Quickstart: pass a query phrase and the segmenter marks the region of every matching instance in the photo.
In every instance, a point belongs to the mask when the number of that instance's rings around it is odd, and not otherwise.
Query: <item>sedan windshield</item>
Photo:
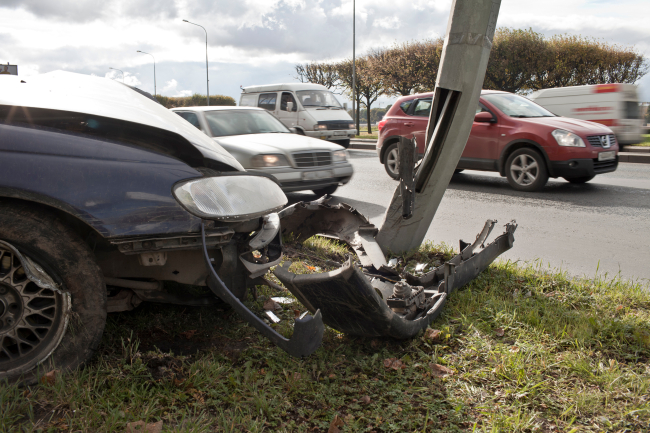
[[[555,115],[544,108],[525,98],[514,94],[506,93],[495,93],[493,94],[483,94],[482,98],[493,104],[496,107],[505,114],[511,117],[523,118],[538,117],[556,117]]]
[[[342,108],[340,104],[333,94],[333,93],[329,91],[315,90],[307,90],[303,91],[296,91],[299,100],[303,107],[319,107],[338,108]]]
[[[291,133],[283,124],[270,114],[265,111],[259,110],[216,110],[205,112],[205,117],[210,129],[212,137],[267,133]]]

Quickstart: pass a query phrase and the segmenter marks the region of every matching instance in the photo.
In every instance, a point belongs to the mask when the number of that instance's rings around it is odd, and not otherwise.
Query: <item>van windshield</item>
[[[483,94],[481,97],[494,105],[505,114],[511,117],[523,118],[542,117],[556,117],[555,115],[539,105],[523,97],[514,94],[506,93],[495,93],[491,94]]]
[[[267,133],[290,133],[290,131],[278,120],[266,111],[258,110],[216,110],[205,112],[205,118],[209,126],[212,137]]]
[[[340,109],[342,107],[331,91],[319,90],[305,90],[296,92],[299,100],[303,107],[323,107]]]

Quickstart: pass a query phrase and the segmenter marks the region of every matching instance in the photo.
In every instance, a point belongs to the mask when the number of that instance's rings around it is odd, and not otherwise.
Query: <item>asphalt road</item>
[[[528,262],[538,260],[545,266],[565,270],[571,275],[592,277],[597,274],[613,277],[619,274],[622,278],[650,283],[650,164],[620,163],[617,172],[598,176],[585,185],[573,185],[561,179],[551,179],[543,191],[536,193],[525,193],[512,190],[505,179],[494,173],[467,171],[454,175],[427,235],[427,239],[457,246],[459,238],[472,242],[487,218],[497,219],[499,224],[492,234],[502,233],[501,224],[514,219],[519,225],[515,235],[515,246],[501,257]],[[398,183],[389,178],[374,151],[350,150],[351,161],[356,171],[351,182],[336,192],[334,202],[345,202],[362,212],[377,226],[381,225],[385,209]],[[316,196],[306,193],[289,194],[290,201],[311,200]]]

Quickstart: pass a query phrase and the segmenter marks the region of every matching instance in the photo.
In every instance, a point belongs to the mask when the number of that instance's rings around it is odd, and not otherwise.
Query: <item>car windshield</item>
[[[258,110],[216,110],[205,112],[205,117],[210,129],[212,137],[267,133],[290,133],[290,131],[278,120],[266,111]]]
[[[537,104],[523,97],[514,94],[506,93],[495,93],[491,94],[485,94],[481,97],[495,106],[505,114],[511,117],[523,118],[540,117],[556,117],[554,114]]]
[[[335,97],[332,92],[320,90],[306,90],[296,92],[299,100],[303,107],[318,107],[339,108],[343,108]]]

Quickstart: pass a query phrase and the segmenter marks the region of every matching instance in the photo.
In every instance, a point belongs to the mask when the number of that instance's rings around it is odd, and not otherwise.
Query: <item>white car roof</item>
[[[312,90],[331,91],[326,87],[318,84],[310,83],[282,83],[280,84],[256,85],[244,87],[242,89],[242,93],[252,93],[267,92],[287,90],[297,91],[304,90]]]

